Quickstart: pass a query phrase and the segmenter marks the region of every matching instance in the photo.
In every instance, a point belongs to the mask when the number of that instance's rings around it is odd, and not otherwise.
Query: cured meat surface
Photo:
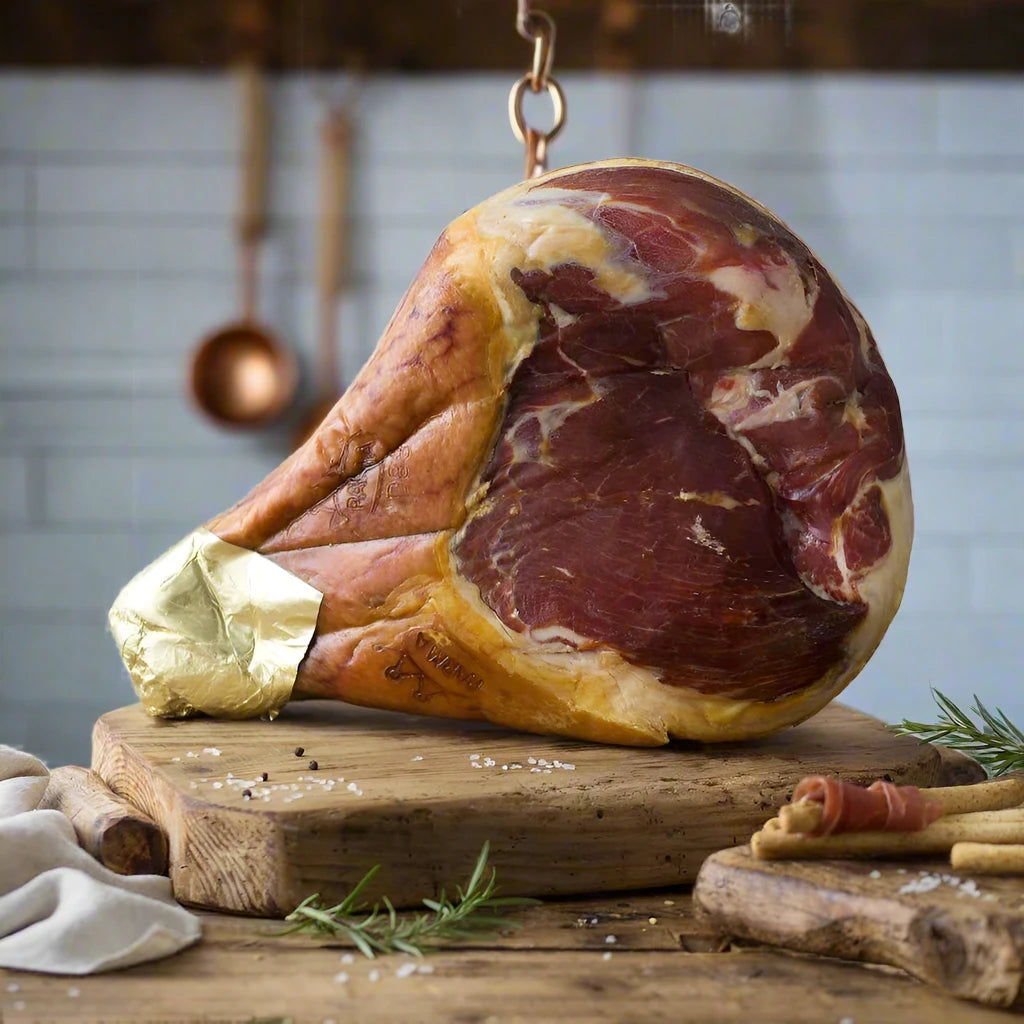
[[[299,669],[294,696],[330,696],[370,705],[459,717],[483,717],[515,727],[614,742],[657,744],[673,736],[716,741],[764,734],[812,715],[845,686],[870,656],[899,605],[909,556],[913,517],[897,396],[864,320],[805,246],[766,210],[726,185],[679,165],[623,160],[571,168],[522,183],[467,212],[442,235],[394,316],[370,361],[309,442],[235,507],[208,524],[216,536],[267,556],[325,594],[314,638]]]
[[[811,835],[826,835],[844,832],[869,831],[919,831],[943,815],[942,803],[930,799],[916,786],[901,786],[879,779],[866,788],[837,778],[824,776],[810,776],[801,781],[794,790],[793,803],[806,800],[822,804],[821,824]]]

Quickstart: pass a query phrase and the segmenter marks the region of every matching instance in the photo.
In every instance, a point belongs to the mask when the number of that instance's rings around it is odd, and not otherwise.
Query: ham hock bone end
[[[164,714],[273,715],[288,698],[330,698],[400,711],[493,722],[521,730],[623,744],[656,745],[675,738],[718,742],[764,735],[814,715],[858,673],[879,643],[902,598],[914,526],[898,398],[865,320],[805,245],[773,215],[737,190],[688,167],[640,160],[614,160],[566,168],[514,186],[465,213],[444,231],[389,323],[373,355],[312,437],[241,501],[131,581],[111,611],[113,631],[148,711]]]

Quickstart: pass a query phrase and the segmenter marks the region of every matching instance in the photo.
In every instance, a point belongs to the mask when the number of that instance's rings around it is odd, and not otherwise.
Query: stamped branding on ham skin
[[[423,632],[418,631],[415,640],[416,658],[408,651],[402,651],[395,663],[384,669],[384,676],[395,681],[410,679],[416,681],[417,685],[413,695],[417,700],[426,701],[444,691],[430,676],[420,662],[425,662],[446,677],[454,680],[463,685],[466,690],[473,691],[482,688],[484,681],[479,675],[467,669]]]

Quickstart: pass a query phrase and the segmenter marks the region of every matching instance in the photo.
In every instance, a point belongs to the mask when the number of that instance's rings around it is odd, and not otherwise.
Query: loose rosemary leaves
[[[361,896],[380,868],[379,864],[370,869],[341,902],[333,906],[326,906],[317,893],[309,897],[285,918],[292,926],[279,934],[310,932],[350,941],[369,959],[381,954],[401,953],[421,957],[425,950],[446,941],[476,937],[489,932],[519,925],[494,911],[538,904],[539,900],[522,897],[497,897],[496,872],[492,867],[488,875],[489,843],[485,842],[466,888],[456,887],[456,900],[449,899],[443,889],[438,899],[422,899],[427,912],[399,914],[386,895],[368,911]]]
[[[999,708],[991,712],[976,695],[968,713],[939,691],[933,688],[932,693],[940,709],[937,722],[930,724],[905,720],[892,728],[900,734],[914,736],[926,742],[935,742],[970,755],[986,769],[991,777],[997,777],[1012,771],[1024,770],[1024,734]]]

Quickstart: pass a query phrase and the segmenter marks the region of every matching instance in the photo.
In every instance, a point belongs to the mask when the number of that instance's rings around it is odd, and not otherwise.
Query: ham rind
[[[822,804],[821,824],[810,834],[816,836],[847,832],[870,831],[919,831],[943,815],[942,807],[937,801],[931,800],[916,786],[901,786],[879,779],[866,788],[834,777],[810,776],[799,782],[793,794],[793,802],[810,801]]]
[[[310,440],[239,504],[207,525],[218,537],[269,557],[325,594],[315,635],[298,672],[294,693],[452,717],[483,718],[517,728],[620,743],[659,744],[673,737],[715,741],[764,735],[814,714],[840,691],[867,661],[900,603],[911,543],[912,509],[897,395],[863,318],[805,245],[765,209],[723,183],[679,165],[621,160],[570,168],[519,184],[464,214],[443,233],[361,373]]]

